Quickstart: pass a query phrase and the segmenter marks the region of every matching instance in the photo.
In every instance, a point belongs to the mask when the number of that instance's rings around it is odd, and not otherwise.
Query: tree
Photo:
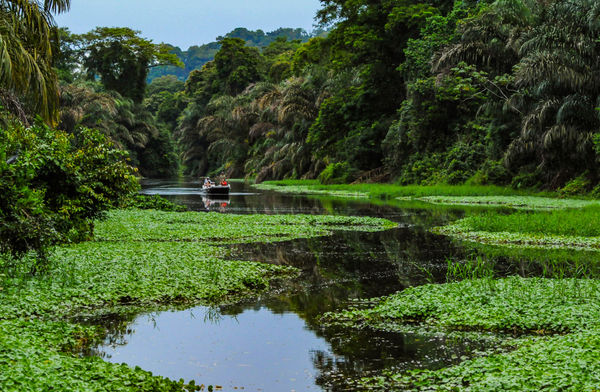
[[[301,176],[310,170],[312,159],[310,147],[306,142],[306,138],[310,125],[317,116],[318,90],[303,78],[293,78],[269,88],[256,86],[265,90],[249,105],[257,112],[256,121],[250,126],[249,133],[250,139],[253,143],[245,169],[248,176],[256,176],[255,181],[260,182],[266,180]]]
[[[244,41],[238,38],[226,38],[221,41],[221,48],[215,56],[215,64],[217,80],[222,91],[227,94],[236,95],[243,91],[250,83],[258,81],[261,77],[262,59],[259,51],[255,48],[247,47]]]
[[[600,97],[600,65],[598,61],[600,54],[598,11],[600,6],[596,0],[560,0],[547,5],[541,4],[536,8],[537,16],[535,25],[523,33],[518,41],[520,60],[516,67],[515,82],[520,89],[512,98],[523,114],[520,136],[511,144],[506,156],[507,163],[515,171],[531,162],[537,163],[537,170],[543,174],[543,179],[553,187],[562,186],[566,181],[588,169],[595,176],[597,165],[590,165],[595,159],[592,138],[600,129],[600,117],[597,109]]]
[[[162,92],[176,93],[184,90],[185,83],[173,75],[166,75],[155,79],[149,84],[146,92],[148,97],[154,94]]]
[[[18,257],[29,251],[36,251],[39,256],[32,267],[32,272],[38,271],[46,260],[45,253],[48,246],[58,242],[89,239],[92,233],[94,220],[102,217],[105,211],[112,207],[117,206],[138,187],[134,169],[127,164],[127,153],[117,149],[99,132],[79,127],[72,135],[51,129],[41,123],[27,128],[15,121],[0,130],[0,251]]]
[[[0,0],[0,86],[4,91],[3,95],[6,107],[18,106],[19,98],[23,99],[32,112],[41,115],[47,122],[55,122],[57,117],[58,89],[56,75],[52,68],[52,57],[53,53],[52,40],[56,33],[51,12],[60,13],[67,11],[70,6],[70,0],[46,0],[42,3],[30,0]]]
[[[87,70],[88,76],[93,81],[98,75],[107,89],[117,91],[123,96],[131,99],[138,104],[143,100],[148,76],[149,68],[158,66],[171,65],[184,66],[177,56],[171,52],[171,47],[165,44],[155,44],[151,41],[139,36],[139,32],[128,28],[114,28],[101,27],[81,36],[83,63]]]
[[[60,128],[69,133],[73,133],[80,127],[97,128],[103,133],[118,147],[128,151],[132,159],[132,163],[138,167],[142,175],[167,177],[176,173],[178,165],[175,155],[175,150],[170,132],[161,129],[152,114],[143,105],[134,103],[131,99],[124,98],[114,91],[98,91],[98,83],[87,83],[89,84],[68,85],[61,87],[61,105]]]
[[[292,60],[295,53],[301,45],[301,40],[289,41],[284,37],[278,37],[276,40],[263,49],[262,53],[265,58],[267,73],[270,81],[277,83],[288,78],[292,75]]]
[[[387,130],[406,95],[406,82],[399,68],[405,60],[404,50],[409,39],[418,37],[421,27],[429,17],[446,10],[448,2],[435,0],[424,2],[412,0],[404,1],[387,0],[375,2],[366,0],[351,1],[341,0],[322,0],[323,7],[316,16],[323,26],[335,24],[324,41],[316,40],[301,53],[296,56],[297,60],[315,58],[314,51],[323,48],[330,52],[325,57],[329,59],[330,79],[339,78],[343,75],[345,81],[330,89],[330,96],[323,100],[316,120],[312,126],[307,139],[316,153],[317,158],[328,164],[345,161],[351,169],[366,171],[381,167],[383,163],[383,152],[380,147]]]

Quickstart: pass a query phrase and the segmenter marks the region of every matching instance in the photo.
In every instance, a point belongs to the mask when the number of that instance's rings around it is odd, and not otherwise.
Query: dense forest
[[[300,29],[281,29],[268,34],[238,29],[210,44],[191,48],[185,52],[167,45],[156,45],[127,29],[100,29],[79,37],[62,30],[61,55],[55,65],[61,76],[61,128],[70,131],[79,125],[98,127],[120,146],[126,148],[143,175],[155,177],[183,173],[193,176],[216,173],[257,179],[318,178],[323,182],[394,181],[402,184],[465,183],[511,184],[515,187],[561,188],[567,185],[571,191],[589,191],[597,184],[598,106],[596,71],[598,3],[594,1],[410,1],[354,2],[326,0],[318,14],[319,36],[311,37]]]
[[[78,125],[101,128],[118,145],[128,150],[143,176],[164,177],[182,172],[193,176],[216,173],[257,179],[318,178],[323,182],[392,181],[404,184],[461,183],[491,183],[527,187],[560,188],[573,181],[569,189],[591,190],[597,182],[598,103],[595,69],[598,2],[591,1],[410,1],[354,2],[326,0],[317,16],[320,29],[313,38],[302,29],[280,29],[270,33],[239,28],[207,45],[190,47],[186,52],[165,44],[155,45],[132,30],[101,28],[80,37],[61,30],[60,56],[55,65],[61,75],[60,128],[71,132]]]
[[[150,70],[148,77],[149,84],[156,78],[167,75],[174,75],[181,80],[185,81],[193,70],[200,69],[207,63],[214,60],[215,55],[221,47],[220,42],[226,38],[238,38],[244,40],[247,46],[255,47],[260,49],[267,46],[277,39],[283,37],[289,40],[298,40],[303,43],[314,37],[327,35],[325,30],[318,29],[309,34],[305,30],[298,28],[280,28],[274,31],[265,33],[261,30],[253,31],[240,27],[222,36],[217,37],[216,41],[201,45],[192,46],[183,52],[179,47],[174,47],[170,50],[179,57],[185,67],[167,66],[157,67]]]
[[[167,44],[156,44],[128,28],[99,27],[80,36],[55,26],[52,14],[66,11],[71,1],[20,2],[0,1],[5,28],[1,33],[3,45],[0,77],[3,114],[2,177],[22,176],[22,183],[41,182],[47,196],[69,186],[49,184],[55,173],[88,164],[93,172],[107,165],[122,165],[102,181],[124,189],[131,187],[129,163],[144,177],[217,174],[255,179],[318,178],[322,183],[392,181],[402,184],[509,184],[515,187],[561,188],[568,193],[591,191],[598,182],[598,155],[600,151],[598,73],[600,2],[591,0],[403,1],[357,1],[323,0],[317,19],[320,27],[312,36],[300,29],[283,28],[270,33],[239,28],[210,44],[191,48],[186,52]],[[97,210],[81,202],[50,207],[59,215],[70,209],[89,219]],[[83,159],[81,153],[95,145],[116,149],[108,155],[98,150],[95,161],[65,164],[63,159]],[[43,193],[3,192],[7,206],[20,198],[31,201],[30,211]],[[45,162],[34,176],[29,172],[37,156]],[[97,203],[106,203],[106,196],[99,193]],[[10,164],[18,156],[23,168]],[[59,231],[69,232],[71,225],[65,224]],[[84,192],[80,183],[72,191]],[[85,192],[98,192],[91,184]],[[61,159],[47,157],[63,153]],[[15,181],[5,186],[14,190]]]

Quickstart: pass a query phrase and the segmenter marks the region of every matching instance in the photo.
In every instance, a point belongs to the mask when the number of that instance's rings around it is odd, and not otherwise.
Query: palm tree
[[[70,6],[70,0],[46,0],[42,3],[32,0],[0,0],[0,88],[6,91],[11,92],[24,99],[34,111],[50,122],[56,122],[58,110],[58,87],[56,75],[52,67],[52,41],[56,34],[52,13],[59,13],[67,11]]]
[[[534,161],[541,172],[545,173],[552,186],[559,186],[571,177],[584,171],[594,159],[592,135],[600,130],[600,119],[596,109],[600,103],[600,45],[598,38],[600,31],[600,3],[595,0],[561,0],[541,9],[538,16],[539,22],[521,37],[519,54],[521,59],[516,69],[516,85],[525,93],[517,96],[524,113],[520,135],[511,145],[506,156],[507,163],[516,169],[526,161]]]
[[[279,179],[287,177],[298,177],[307,172],[311,164],[311,152],[309,146],[305,142],[310,126],[318,114],[318,91],[314,91],[306,85],[306,80],[302,78],[293,78],[271,89],[254,101],[254,105],[258,110],[258,121],[250,129],[250,138],[255,141],[251,155],[245,166],[248,175],[256,175],[256,181],[260,182],[269,179]]]
[[[185,168],[185,173],[193,176],[204,175],[208,170],[208,153],[207,155],[208,142],[205,137],[200,135],[197,125],[204,114],[204,106],[196,102],[191,102],[183,112],[174,135],[178,142],[182,152],[181,161]]]
[[[244,98],[248,95],[248,90],[237,97],[226,96],[219,96],[212,99],[207,107],[208,115],[199,120],[197,125],[201,136],[205,137],[210,144],[207,151],[216,163],[217,167],[212,168],[226,172],[227,177],[243,175],[243,163],[246,159],[248,148],[248,136],[250,124],[255,122],[256,116]]]
[[[433,57],[433,70],[437,72],[454,66],[462,61],[472,64],[476,64],[491,72],[502,74],[510,72],[512,68],[518,61],[518,49],[515,44],[515,40],[519,37],[523,30],[527,29],[532,21],[532,9],[536,9],[536,2],[532,0],[497,0],[481,13],[475,17],[466,20],[461,30],[462,36],[458,42],[445,48]]]
[[[157,137],[159,132],[152,114],[140,104],[135,104],[132,100],[122,97],[119,93],[112,91],[106,92],[94,90],[93,85],[69,85],[61,86],[60,105],[60,128],[68,132],[72,133],[77,126],[82,126],[99,129],[103,132],[120,148],[127,149],[131,152],[142,151],[147,145],[150,140]]]

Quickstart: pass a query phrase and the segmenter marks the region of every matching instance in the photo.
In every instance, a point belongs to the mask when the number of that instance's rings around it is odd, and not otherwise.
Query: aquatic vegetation
[[[475,260],[482,260],[488,265],[492,265],[495,275],[505,276],[516,275],[528,277],[562,278],[566,277],[579,278],[594,278],[600,276],[600,262],[598,250],[576,250],[561,248],[555,249],[523,247],[496,245],[489,245],[472,242],[473,243],[465,243],[471,254],[470,259],[459,261],[463,263],[471,263]]]
[[[552,209],[575,208],[579,208],[591,206],[600,206],[600,202],[593,200],[561,199],[545,197],[531,196],[426,196],[422,197],[418,197],[419,200],[426,201],[431,203],[453,205],[469,205],[496,206],[502,206],[523,209]]]
[[[464,240],[493,245],[499,245],[515,247],[554,249],[588,250],[600,250],[600,237],[585,237],[569,236],[547,235],[523,233],[501,232],[471,231],[467,228],[459,224],[447,226],[435,228],[433,231],[439,234],[448,235]]]
[[[256,189],[261,190],[278,191],[288,193],[311,195],[322,195],[338,197],[355,198],[368,198],[369,194],[365,192],[348,190],[326,189],[321,189],[320,186],[304,185],[285,185],[285,186],[268,183],[262,183],[253,185]]]
[[[351,310],[327,316],[336,319],[352,320],[376,327],[389,321],[411,323],[423,323],[443,329],[460,330],[501,331],[522,333],[529,332],[544,334],[571,332],[600,327],[600,307],[596,306],[600,298],[600,281],[585,279],[553,279],[511,277],[503,279],[471,279],[445,284],[432,284],[411,288],[382,299],[373,308],[361,310]]]
[[[600,249],[600,228],[597,224],[600,214],[600,210],[596,206],[578,209],[568,209],[534,213],[518,212],[508,215],[491,213],[469,216],[448,226],[435,228],[435,232],[467,240],[489,244],[497,244],[528,247],[559,248],[584,249]]]
[[[140,369],[106,363],[98,358],[78,358],[75,353],[103,336],[102,331],[68,321],[82,314],[90,315],[107,307],[125,305],[141,310],[163,304],[220,303],[264,290],[274,278],[294,275],[298,272],[290,267],[243,261],[225,260],[226,249],[219,245],[242,242],[279,241],[286,239],[327,235],[333,230],[381,230],[396,225],[383,219],[354,217],[249,215],[243,216],[187,212],[182,213],[147,210],[120,210],[109,212],[107,220],[98,223],[95,241],[58,247],[50,254],[48,271],[43,275],[33,277],[27,273],[27,263],[34,263],[34,254],[15,265],[7,257],[0,260],[0,325],[0,390],[23,390],[23,385],[40,386],[45,390],[105,390],[108,382],[111,390],[135,391],[152,390],[196,390],[197,386],[155,377]]]
[[[295,273],[289,268],[259,263],[222,260],[223,250],[195,242],[165,242],[147,243],[132,241],[119,242],[90,242],[56,249],[51,258],[52,268],[44,278],[19,282],[23,285],[6,286],[1,296],[0,311],[3,318],[41,316],[53,318],[76,315],[79,311],[121,304],[126,304],[139,306],[154,303],[175,303],[224,300],[229,296],[238,296],[268,287],[269,278]]]
[[[381,299],[369,309],[353,309],[323,316],[326,322],[388,330],[403,330],[403,326],[413,324],[440,331],[488,331],[523,334],[520,338],[511,340],[507,343],[514,346],[513,350],[502,350],[466,360],[455,366],[437,370],[421,370],[406,372],[386,370],[381,376],[361,379],[361,388],[371,390],[489,390],[493,391],[552,390],[589,390],[600,382],[598,361],[600,357],[600,308],[597,304],[600,299],[600,280],[584,279],[552,279],[511,277],[503,279],[482,278],[444,284],[432,284],[411,288]]]
[[[99,222],[96,227],[96,240],[101,241],[203,241],[209,243],[232,243],[278,241],[327,235],[336,230],[376,231],[397,226],[394,222],[370,217],[303,215],[237,215],[213,213],[197,213],[193,212],[183,213],[154,212],[150,214],[143,211],[121,211],[110,212],[108,221]]]
[[[436,196],[469,197],[481,197],[485,196],[492,197],[503,196],[510,197],[523,196],[552,197],[556,194],[548,192],[538,192],[530,190],[517,190],[512,188],[488,185],[433,185],[429,186],[417,185],[373,184],[349,184],[323,185],[314,180],[282,180],[280,181],[267,181],[253,186],[258,189],[271,190],[288,193],[313,194],[345,197],[362,197],[375,199],[412,198],[420,198]]]
[[[362,379],[359,384],[362,390],[408,391],[455,391],[459,390],[486,391],[593,391],[600,385],[600,336],[597,331],[587,331],[581,333],[558,336],[533,338],[523,343],[513,351],[469,359],[455,366],[437,370],[421,370],[404,373],[396,373],[392,371],[385,371],[383,376]]]
[[[597,224],[600,219],[600,208],[583,208],[581,209],[571,209],[547,212],[538,212],[534,213],[522,212],[518,212],[508,215],[501,215],[493,213],[482,214],[477,216],[471,216],[462,221],[464,225],[475,231],[502,232],[506,231],[510,232],[587,237],[600,236],[600,226]]]
[[[193,382],[187,385],[182,381],[174,381],[152,374],[137,367],[133,368],[126,365],[111,364],[96,357],[81,358],[71,353],[88,344],[98,337],[99,331],[92,327],[84,327],[63,322],[18,319],[0,321],[0,339],[2,346],[0,353],[0,386],[2,391],[13,392],[28,390],[87,391],[170,391],[175,392],[200,390]]]

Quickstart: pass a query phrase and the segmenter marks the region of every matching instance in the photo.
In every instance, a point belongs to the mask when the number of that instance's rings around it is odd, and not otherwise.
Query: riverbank
[[[391,184],[322,185],[314,181],[274,181],[254,186],[259,189],[267,189],[287,193],[293,193],[348,197],[382,200],[395,205],[397,200],[423,202],[430,206],[467,207],[479,207],[484,208],[448,225],[432,228],[433,232],[463,240],[493,245],[555,249],[594,250],[600,249],[600,227],[597,223],[600,218],[600,201],[593,199],[559,198],[559,194],[524,190],[515,190],[507,187],[459,185],[419,186],[402,186]],[[497,208],[509,209],[511,213],[498,214]],[[491,211],[484,211],[487,206]]]
[[[44,390],[79,391],[83,390],[100,391],[110,384],[110,390],[136,391],[165,390],[196,390],[200,387],[153,376],[142,369],[110,364],[94,357],[79,358],[78,354],[103,339],[104,331],[96,327],[81,325],[72,321],[82,315],[86,317],[115,306],[127,306],[141,311],[159,305],[217,304],[256,294],[267,289],[272,280],[294,276],[298,272],[292,268],[245,261],[224,260],[225,250],[221,245],[245,242],[270,242],[327,235],[335,230],[377,231],[396,226],[392,222],[373,218],[290,215],[230,215],[208,213],[122,210],[111,212],[106,221],[96,223],[95,241],[59,247],[51,254],[48,272],[35,277],[25,274],[32,259],[25,259],[15,265],[4,258],[2,262],[3,273],[0,277],[0,340],[4,343],[0,355],[0,385],[5,391]]]
[[[438,196],[464,197],[477,196],[488,196],[492,197],[503,196],[523,196],[554,197],[559,196],[555,193],[530,190],[516,190],[512,188],[488,185],[433,185],[429,186],[411,185],[407,186],[392,184],[346,184],[324,185],[315,180],[283,180],[279,181],[267,181],[253,186],[257,189],[268,190],[289,193],[321,195],[391,200],[397,198],[426,198]]]

